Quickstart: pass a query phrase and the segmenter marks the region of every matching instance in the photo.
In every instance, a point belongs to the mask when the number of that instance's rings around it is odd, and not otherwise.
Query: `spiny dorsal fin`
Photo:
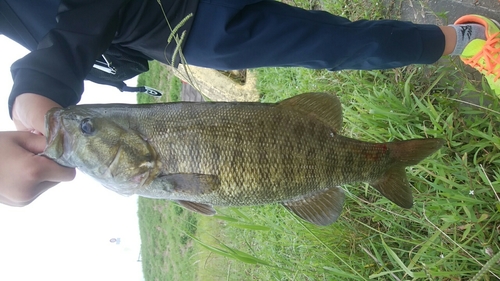
[[[336,95],[327,93],[304,93],[282,101],[276,106],[285,107],[300,112],[325,123],[332,127],[337,132],[341,131],[342,127],[342,107],[340,101]]]
[[[205,215],[211,216],[216,214],[216,212],[212,206],[206,204],[193,202],[180,200],[176,201],[183,207],[192,211]]]
[[[387,170],[383,176],[379,179],[373,183],[371,185],[375,188],[384,196],[399,206],[405,208],[412,208],[413,202],[412,191],[406,176],[405,169],[403,166],[397,165]]]
[[[337,220],[341,213],[345,197],[344,192],[340,187],[331,188],[307,198],[302,199],[295,201],[284,202],[281,204],[301,218],[311,223],[322,226],[326,226],[331,224]]]

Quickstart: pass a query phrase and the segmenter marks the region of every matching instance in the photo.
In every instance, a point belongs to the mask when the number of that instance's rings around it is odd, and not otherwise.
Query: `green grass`
[[[499,251],[498,221],[500,203],[495,193],[500,189],[500,142],[498,126],[500,119],[498,99],[489,107],[497,112],[475,107],[469,107],[455,101],[463,95],[475,94],[475,88],[467,84],[458,92],[449,88],[450,81],[459,81],[463,74],[454,70],[430,66],[423,69],[412,67],[394,71],[352,72],[332,73],[299,69],[285,69],[259,70],[259,86],[265,100],[269,101],[306,91],[312,84],[304,89],[300,79],[289,79],[287,88],[276,89],[276,72],[283,71],[283,77],[315,77],[317,90],[338,93],[344,105],[345,124],[344,135],[368,141],[381,142],[389,140],[429,137],[440,137],[446,139],[447,146],[420,164],[408,169],[408,176],[414,187],[415,205],[411,210],[402,210],[379,196],[368,185],[346,186],[349,197],[340,224],[333,226],[333,233],[346,236],[346,241],[353,236],[361,237],[360,241],[344,244],[345,249],[339,251],[332,246],[337,244],[325,243],[324,252],[331,251],[338,255],[354,249],[356,253],[366,253],[364,257],[357,259],[351,269],[344,260],[332,267],[352,274],[361,273],[356,279],[362,280],[371,277],[405,280],[415,278],[438,280],[470,280],[491,257],[484,252],[492,248],[494,254]],[[326,275],[312,278],[340,278]],[[500,272],[498,265],[493,270],[497,276]],[[325,236],[318,236],[320,241],[327,241]],[[366,269],[371,260],[373,266]],[[434,73],[430,77],[425,73]],[[333,254],[329,260],[334,260]]]
[[[143,263],[146,280],[496,280],[500,273],[499,255],[500,249],[500,131],[500,104],[483,81],[474,81],[461,63],[445,59],[443,64],[428,66],[416,66],[384,71],[347,71],[337,72],[319,71],[296,68],[268,68],[255,70],[262,102],[275,102],[304,92],[319,91],[335,93],[339,96],[343,104],[345,122],[342,134],[353,138],[375,142],[430,137],[439,137],[446,140],[446,146],[420,164],[407,169],[407,175],[413,187],[415,206],[408,210],[401,209],[381,196],[367,184],[344,186],[347,197],[343,212],[338,222],[328,227],[319,227],[303,222],[280,206],[275,205],[239,208],[218,208],[218,216],[206,217],[184,211],[171,202],[140,198],[139,207]],[[352,18],[364,17],[377,18],[380,14],[375,1],[323,1],[325,8],[338,13],[344,12]],[[318,8],[318,1],[292,1],[307,8]]]
[[[154,97],[150,95],[143,93],[138,93],[137,98],[138,103],[147,103],[170,102],[179,101],[180,99],[181,84],[182,82],[176,77],[166,68],[160,63],[155,61],[150,61],[149,64],[150,71],[149,71],[138,76],[138,86],[143,86],[145,85],[159,90],[163,92],[163,95],[160,97]]]
[[[192,258],[194,253],[193,241],[188,236],[196,233],[198,216],[186,210],[181,207],[163,200],[157,200],[140,198],[139,203],[139,210],[138,214],[140,222],[141,250],[143,269],[145,280],[194,280],[196,272],[192,270],[192,265],[196,260]]]

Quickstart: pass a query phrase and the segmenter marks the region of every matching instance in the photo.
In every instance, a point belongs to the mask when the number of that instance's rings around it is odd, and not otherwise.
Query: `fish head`
[[[150,144],[147,138],[132,128],[127,120],[116,116],[111,116],[105,112],[85,106],[76,106],[65,109],[57,108],[51,110],[46,114],[45,119],[47,146],[42,154],[63,166],[76,168],[94,178],[109,189],[124,195],[134,194],[142,186],[151,182],[159,172],[160,166],[155,149]]]

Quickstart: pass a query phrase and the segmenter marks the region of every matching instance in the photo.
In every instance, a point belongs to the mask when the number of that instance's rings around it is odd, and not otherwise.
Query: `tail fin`
[[[400,141],[388,143],[387,144],[393,164],[389,168],[384,174],[383,176],[371,184],[375,188],[384,196],[401,207],[406,208],[411,208],[413,204],[413,199],[411,189],[405,173],[405,167],[408,166],[417,164],[422,160],[436,151],[443,146],[445,140],[439,139],[415,139],[417,140]]]

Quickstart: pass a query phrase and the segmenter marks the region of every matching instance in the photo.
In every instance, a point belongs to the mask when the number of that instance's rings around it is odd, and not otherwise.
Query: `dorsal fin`
[[[333,128],[337,132],[341,131],[342,127],[342,107],[340,101],[336,95],[327,93],[317,93],[313,92],[311,93],[304,93],[282,101],[276,105],[279,107],[285,107],[300,112],[325,123]]]
[[[294,201],[283,202],[282,204],[291,211],[301,218],[311,223],[322,226],[326,226],[336,221],[341,213],[345,197],[344,192],[340,187],[333,187],[312,196]]]

